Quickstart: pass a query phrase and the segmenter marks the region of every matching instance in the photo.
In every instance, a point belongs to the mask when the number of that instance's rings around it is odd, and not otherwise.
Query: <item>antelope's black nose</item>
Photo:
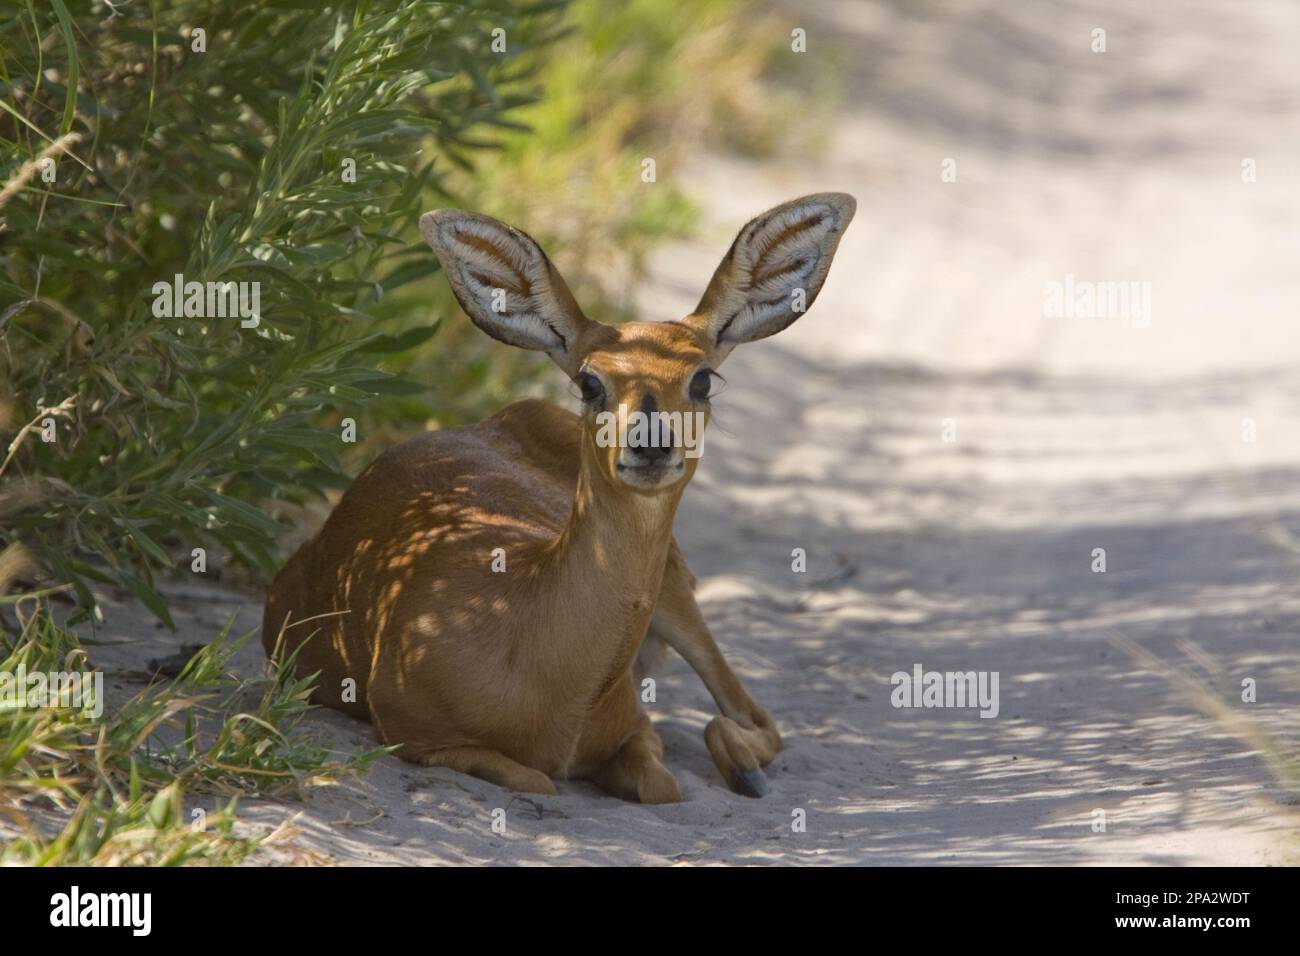
[[[648,465],[659,465],[665,463],[672,452],[672,448],[670,444],[639,446],[629,444],[629,448],[635,451],[639,460]]]
[[[647,392],[640,403],[640,411],[644,417],[641,429],[634,429],[628,437],[627,447],[635,452],[639,460],[648,465],[657,465],[666,462],[672,452],[673,438],[670,422],[658,414],[657,403],[653,395]]]

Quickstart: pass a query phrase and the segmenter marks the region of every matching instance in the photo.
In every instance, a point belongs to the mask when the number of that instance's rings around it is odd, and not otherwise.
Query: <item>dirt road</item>
[[[810,190],[847,189],[860,205],[825,294],[805,321],[731,361],[719,419],[735,437],[714,438],[680,526],[722,636],[748,664],[759,697],[793,729],[772,803],[810,804],[809,842],[784,834],[779,846],[796,857],[882,862],[1253,863],[1297,858],[1296,824],[1266,767],[1206,716],[1166,668],[1145,668],[1111,642],[1123,635],[1182,668],[1190,665],[1178,642],[1193,641],[1223,667],[1212,689],[1295,748],[1298,734],[1300,393],[1300,185],[1297,181],[1300,9],[1266,2],[1228,11],[1210,4],[838,4],[802,26],[850,47],[854,87],[824,163],[775,171],[710,160],[693,172],[696,194],[714,197],[715,245],[753,208]],[[892,708],[889,677],[918,663],[938,671],[999,671],[1001,714]],[[1146,314],[1053,316],[1044,304],[1049,283],[1142,282],[1151,296]],[[708,266],[702,246],[661,261],[663,297],[688,304]],[[790,548],[808,549],[807,578],[789,574]],[[1257,703],[1240,701],[1244,678],[1258,682]],[[1091,51],[1095,27],[1106,29],[1106,53]],[[1105,549],[1106,573],[1094,572],[1096,548]]]

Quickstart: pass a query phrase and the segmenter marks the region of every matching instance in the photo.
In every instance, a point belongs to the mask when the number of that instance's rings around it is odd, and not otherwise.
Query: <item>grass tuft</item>
[[[253,834],[238,826],[237,808],[240,797],[302,799],[308,791],[363,772],[389,748],[373,748],[337,757],[297,729],[308,709],[313,677],[294,677],[288,660],[267,678],[246,681],[230,674],[230,661],[250,635],[231,639],[229,623],[218,637],[194,656],[175,680],[150,685],[111,714],[93,713],[103,701],[56,700],[39,707],[26,700],[0,699],[0,829],[13,837],[0,853],[0,862],[40,865],[171,865],[185,863],[235,864],[261,849],[284,844],[292,829],[285,825],[270,833]],[[0,633],[0,675],[87,671],[91,664],[74,633],[57,624],[43,595],[4,599],[19,612],[20,629]],[[195,806],[201,796],[206,807],[214,796],[222,801],[210,812]]]

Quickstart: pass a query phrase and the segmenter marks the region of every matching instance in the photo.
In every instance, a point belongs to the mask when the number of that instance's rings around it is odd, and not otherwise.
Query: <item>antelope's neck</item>
[[[590,474],[584,466],[579,473],[573,504],[567,524],[555,546],[555,556],[562,574],[571,582],[583,581],[606,596],[615,591],[631,596],[638,592],[649,591],[651,599],[656,598],[672,535],[672,527],[682,488],[673,488],[656,495],[643,495],[612,490],[604,478]]]
[[[673,521],[682,490],[680,485],[656,495],[640,495],[613,488],[603,476],[592,473],[593,464],[585,460],[579,474],[572,508],[566,527],[551,550],[547,597],[556,627],[552,632],[573,649],[569,660],[578,665],[573,678],[594,677],[600,688],[624,670],[645,635],[659,593],[671,539]]]

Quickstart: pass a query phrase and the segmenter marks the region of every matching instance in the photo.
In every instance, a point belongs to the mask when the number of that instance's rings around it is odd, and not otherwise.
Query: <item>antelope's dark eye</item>
[[[711,376],[715,373],[710,369],[702,369],[692,378],[689,388],[689,395],[692,400],[699,401],[704,401],[709,398],[711,389]]]
[[[594,403],[604,398],[604,387],[596,376],[587,372],[581,372],[577,377],[576,381],[580,388],[583,401],[587,403]]]

